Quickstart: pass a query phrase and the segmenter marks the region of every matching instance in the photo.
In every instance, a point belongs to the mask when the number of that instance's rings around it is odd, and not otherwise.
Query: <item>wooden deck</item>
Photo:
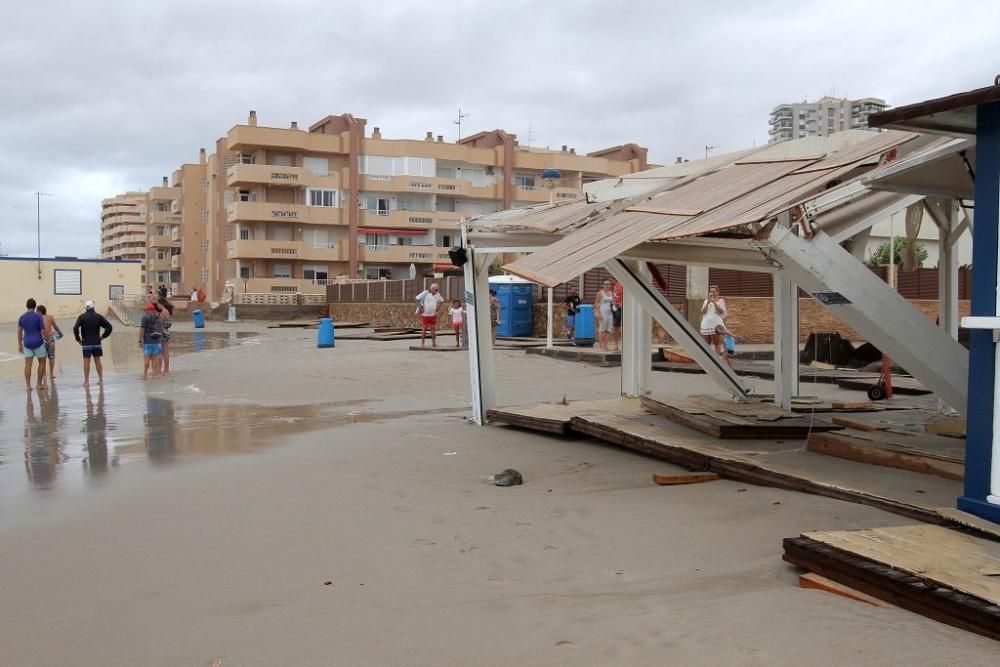
[[[784,540],[784,560],[867,594],[942,622],[995,639],[1000,639],[1000,543],[963,534],[936,526],[907,525],[895,527],[848,531],[806,533],[799,537]]]
[[[641,399],[642,406],[647,410],[688,427],[718,438],[731,439],[775,438],[782,439],[806,439],[811,432],[837,430],[844,428],[822,418],[809,418],[760,402],[738,402],[705,395],[684,396],[648,396]]]
[[[1000,527],[954,509],[955,499],[962,494],[962,484],[957,480],[910,470],[871,465],[807,450],[801,442],[772,439],[724,440],[696,431],[645,410],[639,398],[535,405],[491,410],[488,416],[491,421],[552,434],[581,434],[697,471],[714,472],[728,479],[803,492],[869,505],[913,519],[957,528],[1000,539]]]

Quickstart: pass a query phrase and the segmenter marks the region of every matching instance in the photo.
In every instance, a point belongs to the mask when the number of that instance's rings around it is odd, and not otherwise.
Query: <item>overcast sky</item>
[[[832,94],[849,97],[878,96],[895,106],[991,84],[999,69],[1000,2],[827,1],[682,3],[566,0],[486,2],[430,1],[359,3],[293,1],[29,2],[6,1],[0,44],[0,250],[12,255],[35,255],[35,190],[53,194],[42,200],[42,254],[97,256],[100,200],[124,190],[149,188],[182,162],[196,161],[199,147],[214,148],[214,141],[255,108],[260,124],[286,128],[293,119],[304,127],[328,114],[353,113],[380,127],[386,138],[420,138],[429,129],[454,141],[457,108],[467,113],[463,134],[502,126],[527,143],[530,114],[533,146],[574,146],[580,153],[630,141],[649,147],[651,162],[667,163],[677,156],[700,157],[708,144],[727,152],[767,141],[768,113],[775,104]]]

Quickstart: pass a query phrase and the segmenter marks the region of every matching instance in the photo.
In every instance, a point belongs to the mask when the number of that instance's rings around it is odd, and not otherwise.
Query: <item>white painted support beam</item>
[[[464,300],[467,308],[466,326],[469,343],[469,363],[472,393],[472,410],[474,423],[484,426],[487,422],[487,412],[495,406],[495,377],[489,301],[489,267],[495,257],[492,253],[480,252],[469,246],[462,239],[469,255],[469,260],[464,267],[466,291]]]
[[[828,235],[818,231],[809,241],[779,228],[766,240],[758,243],[759,249],[782,265],[782,272],[811,293],[835,293],[846,299],[846,303],[825,302],[831,313],[889,356],[931,389],[947,404],[960,411],[965,411],[968,376],[968,354],[960,345],[859,262]]]
[[[959,210],[955,201],[942,202],[946,207],[946,216],[939,227],[938,297],[939,313],[938,311],[939,324],[952,338],[957,340],[959,320],[958,313],[958,268],[958,249],[951,241],[952,231],[958,226]]]
[[[645,395],[648,389],[651,366],[651,318],[649,313],[643,306],[632,290],[623,289],[622,351],[621,356],[622,380],[621,394],[626,397],[639,397]],[[647,283],[650,275],[645,263],[629,261],[628,266],[633,273]]]
[[[550,350],[553,346],[554,311],[553,306],[553,288],[549,287],[547,291],[547,346]]]
[[[649,242],[640,244],[621,254],[622,258],[658,263],[662,262],[690,266],[699,266],[763,272],[774,272],[776,267],[764,261],[760,254],[748,246],[746,240],[740,240],[741,246],[719,246],[674,242]]]
[[[781,272],[773,275],[774,339],[775,405],[785,410],[791,410],[791,399],[799,393],[798,287]]]
[[[881,210],[869,216],[852,223],[844,229],[839,230],[834,234],[830,236],[839,243],[856,235],[864,230],[869,229],[878,223],[903,210],[924,198],[924,195],[910,195],[900,200],[890,207]]]
[[[632,292],[633,296],[667,332],[692,358],[706,373],[714,381],[728,393],[741,398],[747,398],[751,391],[714,350],[704,340],[701,336],[652,284],[647,278],[635,272],[629,262],[620,258],[616,258],[605,263],[605,268],[622,284],[626,294]]]

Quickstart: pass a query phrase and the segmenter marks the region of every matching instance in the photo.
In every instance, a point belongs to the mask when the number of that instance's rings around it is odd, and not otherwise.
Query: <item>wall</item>
[[[0,283],[3,287],[3,297],[0,301],[0,322],[15,322],[24,311],[24,305],[28,298],[34,298],[40,305],[45,305],[49,313],[59,318],[74,317],[82,312],[84,301],[95,300],[98,312],[105,312],[109,306],[109,285],[123,285],[127,294],[137,295],[142,293],[142,263],[137,261],[133,262],[105,260],[58,260],[43,258],[41,265],[41,279],[39,279],[37,260],[30,258],[0,258]],[[81,270],[81,295],[54,295],[54,273],[55,269]]]

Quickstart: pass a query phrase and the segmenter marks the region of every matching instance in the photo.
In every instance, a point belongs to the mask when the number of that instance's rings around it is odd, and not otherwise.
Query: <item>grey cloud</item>
[[[882,96],[897,105],[992,82],[993,29],[1000,24],[1000,6],[992,2],[964,2],[959,13],[951,3],[869,2],[669,2],[385,2],[355,5],[303,1],[130,3],[99,1],[26,3],[6,7],[0,47],[0,240],[5,253],[34,254],[35,189],[55,194],[43,201],[43,253],[93,255],[98,251],[99,199],[125,189],[145,189],[217,139],[255,108],[263,125],[286,126],[292,119],[305,126],[329,113],[355,112],[392,137],[420,137],[428,129],[454,140],[457,106],[469,113],[464,131],[505,127],[526,141],[530,113],[535,145],[572,145],[582,152],[633,140],[649,147],[652,161],[701,156],[707,143],[730,151],[766,141],[767,114],[776,103],[825,94]]]

